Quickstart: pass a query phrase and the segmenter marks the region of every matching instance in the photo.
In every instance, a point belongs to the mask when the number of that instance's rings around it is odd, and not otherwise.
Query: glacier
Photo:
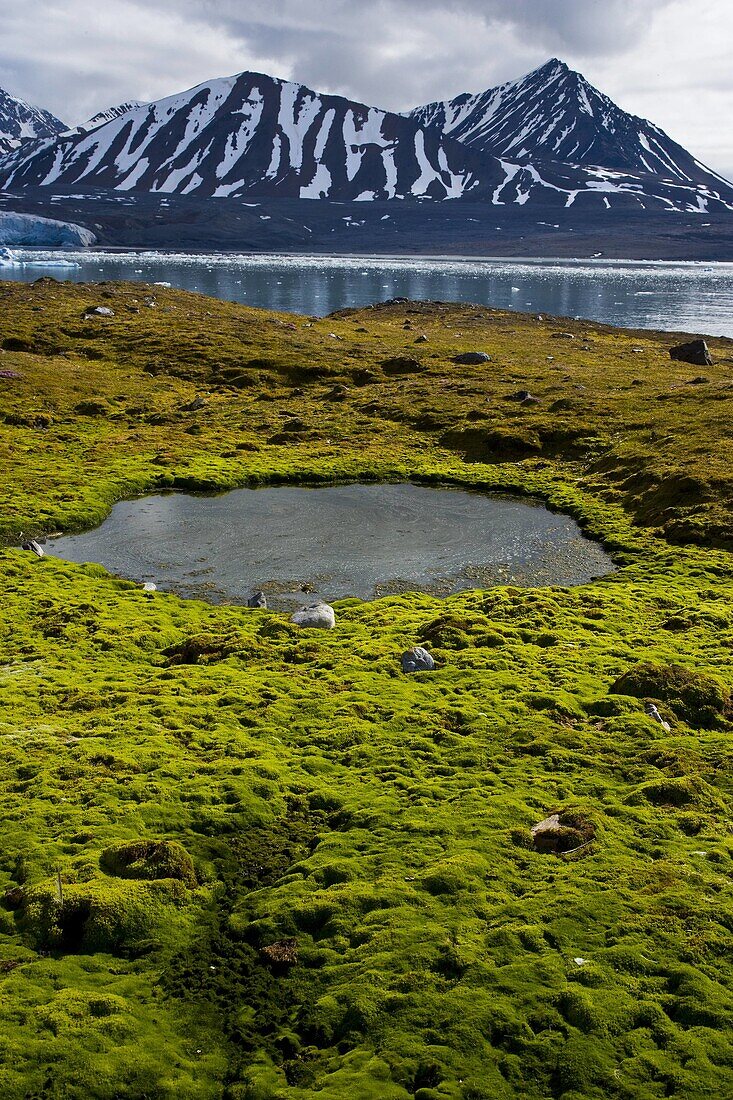
[[[0,211],[0,245],[57,247],[71,245],[91,246],[97,242],[96,236],[91,230],[77,224],[38,216],[4,211]]]

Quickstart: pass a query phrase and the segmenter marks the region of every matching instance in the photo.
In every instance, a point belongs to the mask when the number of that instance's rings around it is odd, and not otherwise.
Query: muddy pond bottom
[[[288,609],[305,604],[354,597],[368,600],[412,590],[444,597],[462,590],[506,584],[525,586],[582,584],[613,570],[613,563],[601,546],[585,537],[574,520],[532,501],[446,488],[431,488],[406,483],[236,490],[217,496],[169,493],[117,504],[99,528],[83,534],[58,538],[48,544],[47,553],[73,562],[96,562],[117,575],[184,596],[219,603],[245,603],[254,592],[264,590],[270,607]]]

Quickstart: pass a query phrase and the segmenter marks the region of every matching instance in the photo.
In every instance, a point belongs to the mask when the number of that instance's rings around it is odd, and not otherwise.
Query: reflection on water
[[[509,583],[525,585],[575,585],[611,571],[612,561],[599,545],[583,537],[577,523],[536,503],[463,491],[401,484],[302,488],[243,489],[217,496],[167,494],[116,504],[107,520],[94,531],[49,542],[47,552],[75,562],[94,561],[132,580],[154,582],[159,588],[214,601],[242,602],[258,589],[266,591],[270,606],[287,608],[304,603],[355,596],[365,599],[412,589],[446,595],[460,590]]]
[[[210,254],[47,252],[12,250],[17,263],[0,267],[0,278],[27,281],[46,275],[77,281],[130,280],[170,282],[173,286],[265,308],[321,316],[346,307],[367,305],[394,297],[479,303],[494,307],[591,319],[626,326],[733,336],[733,264],[660,262],[407,258]]]

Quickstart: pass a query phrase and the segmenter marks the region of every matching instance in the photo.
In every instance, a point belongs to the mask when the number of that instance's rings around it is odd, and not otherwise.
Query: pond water
[[[48,544],[46,552],[71,561],[100,563],[112,572],[139,582],[151,581],[160,589],[215,602],[245,602],[256,590],[264,590],[270,607],[289,609],[308,603],[350,597],[365,599],[414,590],[445,596],[462,590],[509,583],[526,586],[583,584],[614,569],[610,558],[599,545],[584,537],[575,521],[531,501],[467,491],[405,484],[355,484],[314,488],[288,487],[237,490],[217,496],[165,494],[119,503],[99,528],[81,535],[60,537]]]
[[[592,319],[621,326],[733,336],[733,263],[637,262],[601,260],[521,260],[430,257],[326,256],[213,253],[199,254],[152,252],[52,251],[10,249],[12,260],[0,264],[0,279],[30,281],[44,275],[76,281],[125,280],[169,283],[173,286],[258,307],[321,316],[342,308],[365,306],[394,297],[474,303],[513,310]]]

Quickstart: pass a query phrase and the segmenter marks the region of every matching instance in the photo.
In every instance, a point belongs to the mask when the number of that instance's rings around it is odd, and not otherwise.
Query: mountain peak
[[[398,198],[445,199],[496,186],[503,173],[493,157],[488,168],[469,151],[432,130],[424,131],[414,120],[336,96],[322,95],[300,84],[259,73],[245,72],[207,81],[185,91],[140,106],[124,104],[105,112],[88,125],[66,133],[26,157],[23,150],[3,162],[6,186],[54,185],[227,198],[254,195],[346,201],[365,201]]]
[[[474,95],[466,95],[418,108],[410,114],[423,126],[432,127],[475,150],[522,163],[561,162],[567,165],[600,167],[605,171],[657,176],[664,181],[693,188],[701,185],[714,191],[722,181],[655,125],[625,112],[584,77],[555,56],[525,76]]]
[[[34,106],[0,88],[0,155],[17,149],[24,141],[53,137],[64,131],[67,126],[49,112]]]
[[[567,64],[567,63],[556,57],[553,57],[533,71],[534,73],[549,72],[559,72],[568,73],[572,71]]]

